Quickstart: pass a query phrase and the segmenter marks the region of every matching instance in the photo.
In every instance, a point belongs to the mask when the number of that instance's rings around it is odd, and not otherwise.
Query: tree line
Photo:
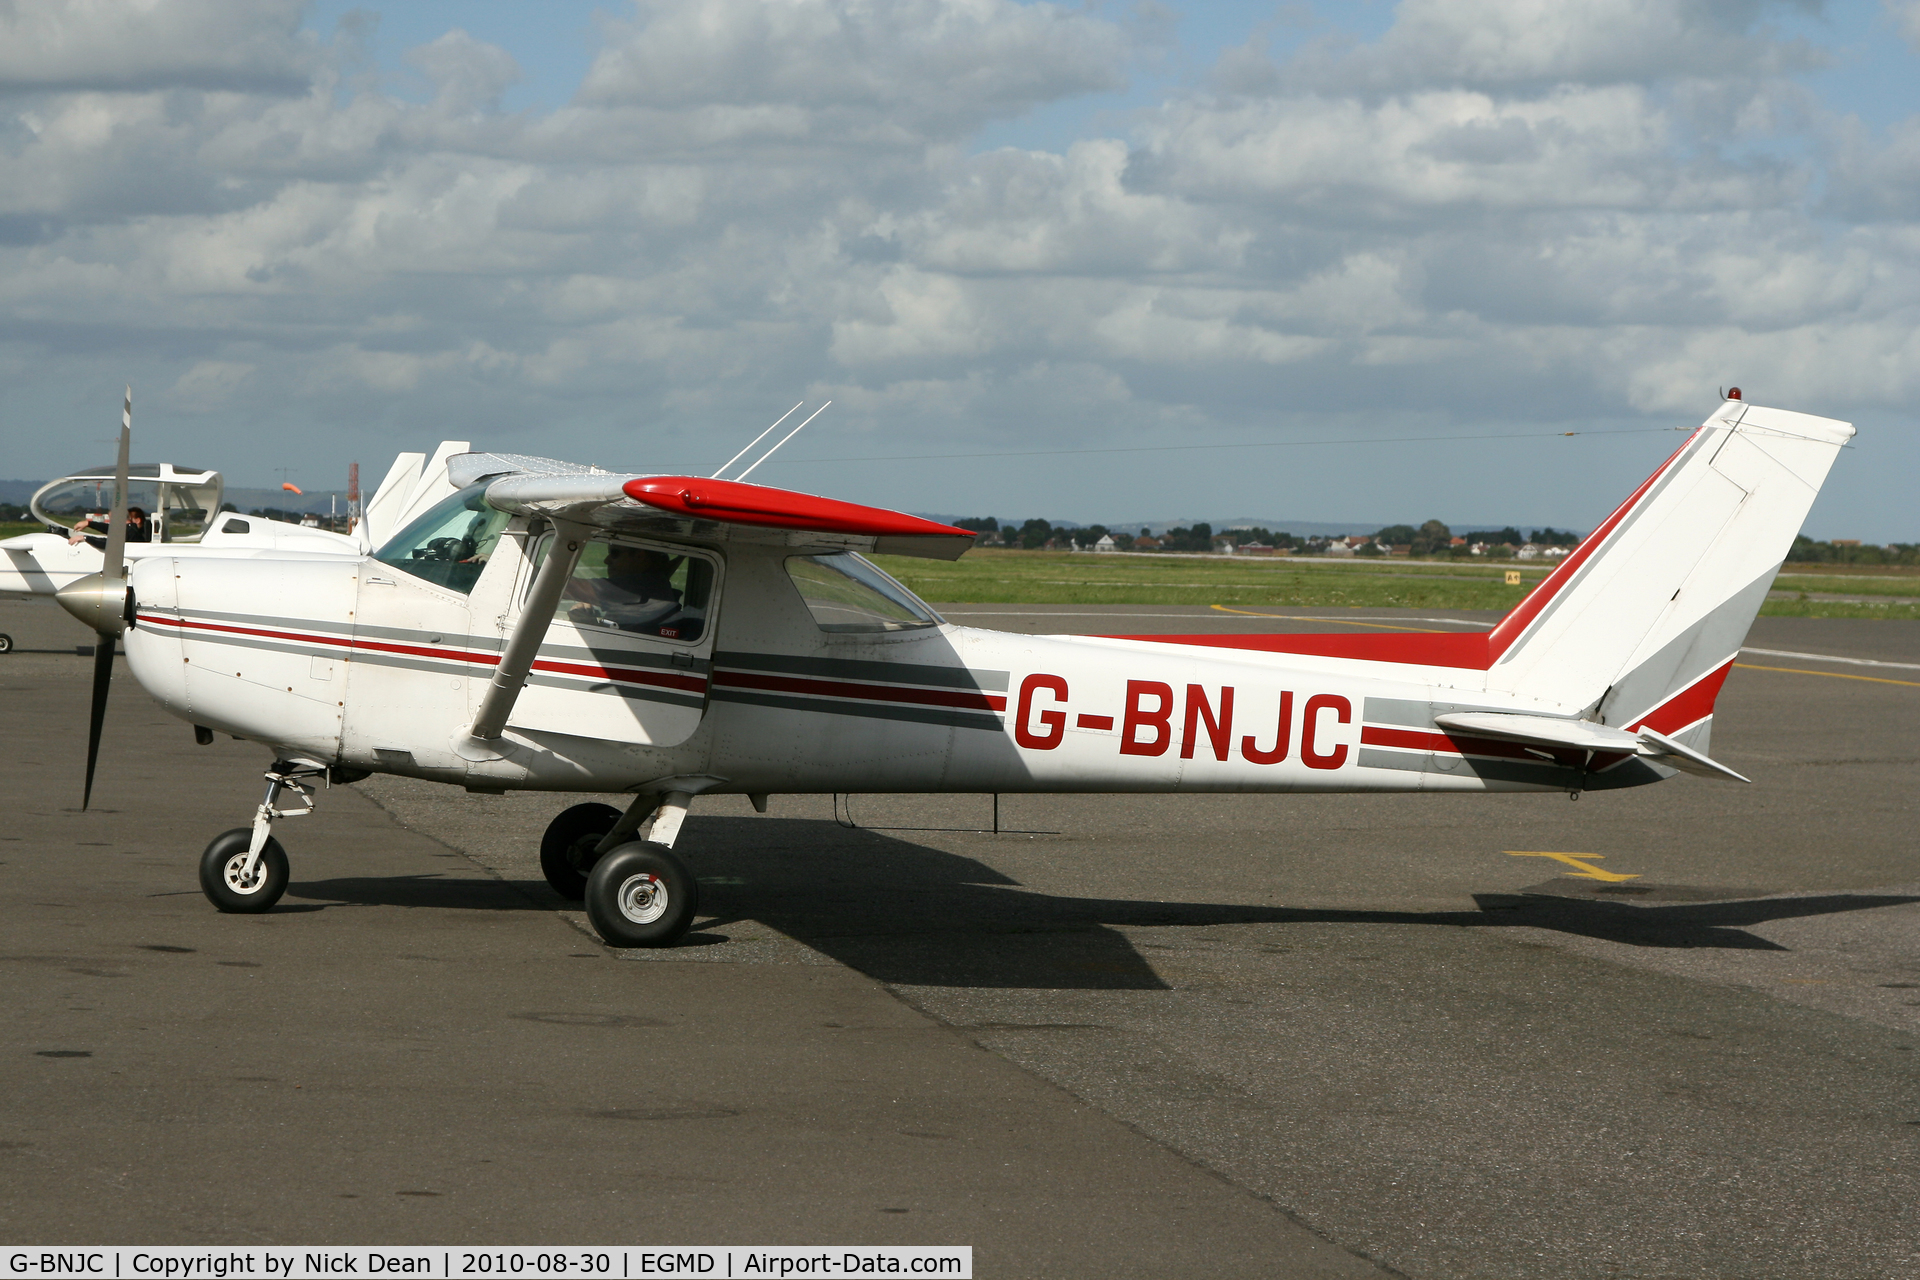
[[[976,533],[977,545],[996,548],[1090,550],[1105,537],[1111,537],[1118,551],[1208,552],[1273,550],[1301,554],[1323,554],[1343,538],[1322,535],[1300,536],[1259,526],[1215,531],[1207,521],[1173,528],[1157,536],[1142,527],[1137,535],[1103,525],[1054,524],[1040,517],[1021,521],[991,517],[971,517],[954,521],[956,526]],[[1476,544],[1484,548],[1480,554],[1510,555],[1524,545],[1572,547],[1582,535],[1549,527],[1538,529],[1529,538],[1515,527],[1470,531],[1458,536],[1442,521],[1430,520],[1421,525],[1395,524],[1361,536],[1367,539],[1355,552],[1362,556],[1382,556],[1398,552],[1418,557],[1473,555]]]

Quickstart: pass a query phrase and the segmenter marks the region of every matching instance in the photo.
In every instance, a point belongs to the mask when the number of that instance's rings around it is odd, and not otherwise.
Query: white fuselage
[[[465,595],[367,558],[316,558],[278,563],[175,555],[153,547],[131,573],[139,623],[124,639],[131,668],[144,686],[182,720],[270,745],[284,757],[433,779],[481,790],[644,791],[664,779],[703,776],[710,792],[1329,791],[1557,790],[1638,785],[1670,774],[1634,758],[1591,761],[1494,744],[1464,756],[1432,724],[1444,711],[1544,709],[1486,689],[1485,671],[1085,637],[1024,636],[946,625],[870,635],[823,632],[785,572],[778,548],[712,546],[719,582],[704,635],[686,642],[623,636],[555,623],[495,755],[474,761],[458,752],[532,577],[519,520]]]

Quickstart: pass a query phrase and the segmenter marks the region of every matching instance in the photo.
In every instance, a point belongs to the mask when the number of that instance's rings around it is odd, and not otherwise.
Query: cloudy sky
[[[753,478],[914,511],[1078,519],[1265,516],[1320,520],[1505,520],[1591,526],[1737,383],[1750,400],[1853,420],[1861,430],[1812,516],[1816,535],[1920,540],[1920,0],[1432,0],[1059,6],[1010,0],[710,0],[372,5],[281,0],[0,0],[0,476],[39,478],[107,455],[122,383],[134,383],[139,454],[225,469],[232,483],[338,487],[349,459],[378,476],[395,451],[449,438],[634,470],[708,472],[797,400],[834,405]]]

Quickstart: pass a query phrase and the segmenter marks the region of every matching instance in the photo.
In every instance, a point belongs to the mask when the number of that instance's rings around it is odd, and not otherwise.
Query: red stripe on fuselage
[[[345,649],[397,654],[495,668],[501,659],[495,654],[358,638],[352,639],[271,629],[186,620],[157,615],[138,615],[139,622],[271,639],[286,640]],[[707,682],[701,677],[536,658],[532,670],[703,693]]]
[[[1258,635],[1139,635],[1102,637],[1253,651],[1335,657],[1345,659],[1484,670],[1489,665],[1487,633],[1414,633],[1407,634],[1289,633]]]
[[[886,701],[1000,712],[1006,709],[1005,695],[965,691],[918,689],[856,683],[835,680],[760,674],[722,669],[713,673],[716,685],[882,702]]]

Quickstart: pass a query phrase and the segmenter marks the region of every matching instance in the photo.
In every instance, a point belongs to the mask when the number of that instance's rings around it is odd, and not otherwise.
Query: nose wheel
[[[208,899],[222,912],[245,914],[264,913],[284,894],[291,870],[285,852],[277,840],[268,836],[257,858],[251,856],[252,828],[235,828],[216,837],[203,854],[200,867],[200,884]]]
[[[274,819],[305,816],[313,811],[314,786],[309,780],[328,777],[329,768],[276,760],[265,774],[268,788],[251,827],[230,830],[215,838],[202,855],[199,874],[202,890],[215,907],[226,913],[254,914],[268,912],[285,892],[291,871],[283,848],[270,832]],[[284,791],[294,791],[305,807],[298,809],[283,809],[275,807]]]

